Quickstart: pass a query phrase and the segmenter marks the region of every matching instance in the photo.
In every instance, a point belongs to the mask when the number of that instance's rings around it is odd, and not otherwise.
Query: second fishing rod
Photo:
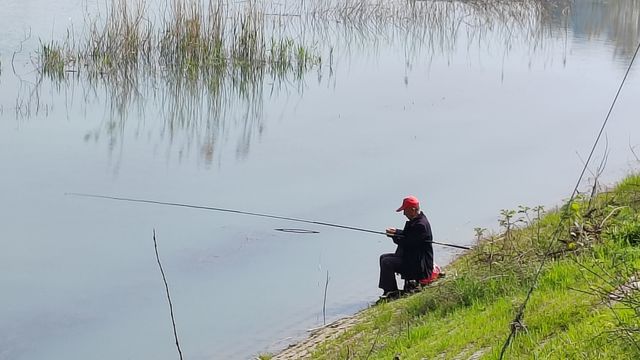
[[[214,207],[186,204],[171,202],[166,202],[153,200],[119,197],[103,195],[82,193],[65,193],[65,195],[83,197],[104,199],[120,201],[142,203],[180,207],[204,210],[224,212],[268,218],[318,225],[344,229],[383,235],[388,235],[384,232],[366,229],[357,227],[342,225],[319,221],[308,220],[269,214]],[[471,248],[466,246],[432,241],[433,244],[460,249],[468,250]]]

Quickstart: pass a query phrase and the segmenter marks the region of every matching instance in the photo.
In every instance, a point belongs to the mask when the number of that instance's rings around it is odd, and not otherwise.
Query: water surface
[[[482,28],[464,14],[482,14],[443,7],[448,19],[439,27],[433,23],[397,24],[391,22],[339,23],[322,17],[308,23],[304,37],[323,56],[323,65],[281,82],[267,74],[252,86],[251,96],[239,96],[231,83],[222,97],[215,97],[203,86],[165,77],[140,77],[134,87],[70,75],[62,82],[39,76],[36,65],[39,40],[62,39],[72,23],[79,30],[84,18],[99,11],[102,3],[69,0],[55,2],[9,0],[0,16],[0,199],[0,246],[0,359],[100,359],[143,358],[170,359],[177,358],[163,283],[154,257],[152,231],[156,230],[160,254],[169,283],[182,350],[188,359],[250,358],[258,353],[278,350],[323,323],[323,296],[328,271],[327,322],[366,307],[377,298],[378,255],[395,249],[388,239],[371,234],[231,214],[73,197],[64,193],[79,192],[160,200],[273,214],[380,230],[405,223],[395,211],[406,194],[419,196],[438,241],[471,245],[475,226],[497,230],[498,211],[523,205],[553,207],[570,194],[638,42],[639,1],[576,1],[570,10],[559,8],[524,25],[486,15],[495,22]],[[609,183],[625,175],[636,163],[630,148],[640,145],[637,105],[640,89],[637,69],[633,68],[606,129],[608,160],[602,180]],[[435,260],[445,265],[457,252],[437,246]],[[319,234],[296,234],[273,231],[282,227],[309,228]],[[305,25],[292,18],[285,31],[296,35]],[[595,165],[605,156],[604,140],[596,153]],[[461,24],[457,33],[447,30],[450,23]]]

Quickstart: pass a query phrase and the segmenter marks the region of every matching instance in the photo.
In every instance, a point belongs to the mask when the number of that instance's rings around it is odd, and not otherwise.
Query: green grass
[[[507,359],[623,359],[640,358],[640,317],[640,296],[632,290],[618,302],[608,298],[640,271],[640,216],[640,176],[634,175],[627,178],[613,190],[602,193],[591,199],[581,195],[575,205],[569,204],[540,218],[524,212],[504,214],[512,218],[503,223],[503,233],[482,239],[478,245],[448,266],[447,277],[415,295],[392,302],[378,305],[361,312],[359,324],[334,341],[325,343],[316,349],[313,359],[392,359],[396,355],[403,359],[467,359],[473,356],[484,359],[497,359],[511,329],[511,323],[534,281],[543,253],[548,257],[525,309],[522,322],[505,353]]]

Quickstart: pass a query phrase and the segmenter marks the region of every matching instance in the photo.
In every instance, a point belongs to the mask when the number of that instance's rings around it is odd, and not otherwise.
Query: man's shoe
[[[396,290],[392,290],[394,291],[387,291],[383,293],[379,300],[392,300],[396,299],[400,297],[400,291]]]
[[[420,291],[420,284],[418,281],[414,280],[407,280],[406,279],[405,284],[403,289],[405,293],[414,293]]]

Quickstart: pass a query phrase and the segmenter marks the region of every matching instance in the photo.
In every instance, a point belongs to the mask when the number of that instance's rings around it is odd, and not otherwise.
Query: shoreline
[[[415,293],[389,302],[373,305],[317,329],[312,329],[306,337],[275,354],[256,357],[263,360],[359,358],[374,359],[409,358],[476,359],[481,358],[499,359],[505,351],[509,358],[536,357],[556,359],[577,358],[640,358],[640,348],[632,345],[640,342],[640,333],[634,331],[640,327],[640,316],[633,310],[640,307],[640,284],[637,280],[640,269],[640,175],[633,174],[623,179],[613,188],[594,195],[580,194],[574,201],[547,212],[534,208],[521,207],[520,211],[502,211],[502,232],[480,237],[473,248],[456,255],[444,269],[447,276]],[[570,340],[572,347],[563,346]]]
[[[315,350],[318,345],[327,341],[335,339],[360,321],[359,315],[369,308],[365,308],[350,316],[343,317],[321,327],[307,330],[307,336],[303,339],[288,346],[286,348],[270,357],[271,360],[288,360],[301,359],[311,355],[312,351]]]

